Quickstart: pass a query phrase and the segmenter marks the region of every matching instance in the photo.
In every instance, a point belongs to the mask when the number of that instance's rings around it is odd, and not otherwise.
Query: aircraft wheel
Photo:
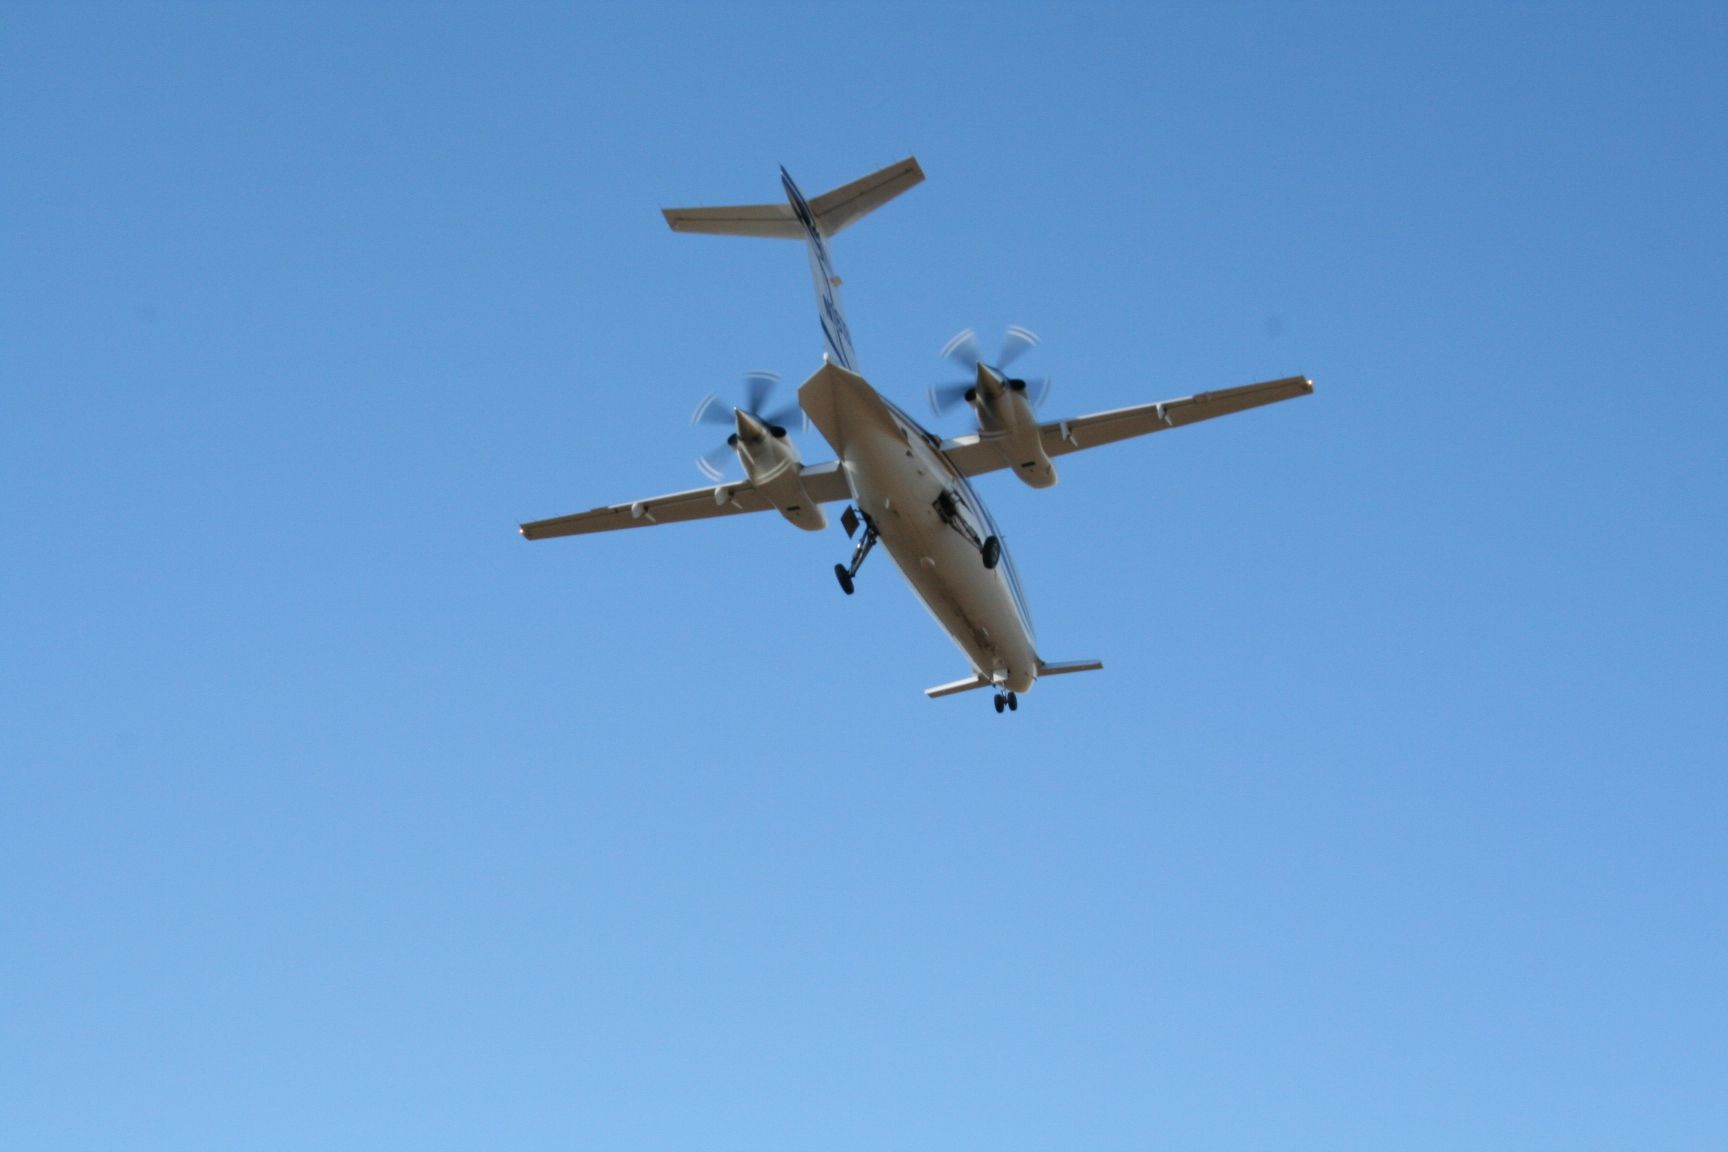
[[[1003,694],[999,693],[994,697],[994,703],[995,711],[999,714],[1003,712],[1006,706],[1006,699]]]
[[[998,564],[1000,557],[1000,543],[998,538],[992,534],[985,542],[982,551],[983,564],[986,569],[993,570]]]
[[[835,564],[835,574],[844,594],[851,596],[854,592],[854,582],[852,576],[844,564]]]
[[[1011,691],[1007,693],[1007,706],[1010,711],[1017,711],[1017,694]]]

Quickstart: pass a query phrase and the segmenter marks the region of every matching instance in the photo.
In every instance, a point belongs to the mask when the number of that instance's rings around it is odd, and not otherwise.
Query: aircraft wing
[[[770,509],[773,505],[746,480],[680,492],[522,524],[518,530],[525,539],[535,540],[719,517]],[[819,503],[851,499],[850,489],[837,461],[805,468],[801,475],[807,493]]]
[[[1046,454],[1053,457],[1310,394],[1313,390],[1312,382],[1301,375],[1164,401],[1040,424],[1040,437]],[[943,442],[941,449],[962,475],[973,476],[1006,468],[1009,464],[995,442],[973,434]]]

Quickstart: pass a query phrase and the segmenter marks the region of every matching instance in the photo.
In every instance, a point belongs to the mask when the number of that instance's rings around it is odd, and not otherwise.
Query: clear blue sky
[[[0,19],[0,1146],[9,1149],[1719,1149],[1728,1144],[1728,475],[1728,19],[1721,5],[1011,7],[11,4]],[[1026,368],[1055,374],[1054,416],[1307,372],[1316,397],[1069,459],[1054,491],[981,484],[1015,550],[1049,659],[1102,657],[1105,673],[1044,683],[1007,719],[977,695],[931,703],[920,692],[967,669],[880,556],[847,600],[829,573],[848,543],[761,517],[529,546],[516,522],[695,485],[695,401],[759,368],[800,381],[821,356],[804,255],[796,245],[671,235],[658,207],[774,199],[781,163],[813,194],[913,153],[930,179],[835,242],[861,365],[885,393],[916,406],[954,330],[1028,324],[1045,338]]]

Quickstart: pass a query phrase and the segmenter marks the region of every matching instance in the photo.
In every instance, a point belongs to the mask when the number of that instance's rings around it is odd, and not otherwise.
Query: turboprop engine
[[[723,443],[697,459],[697,466],[711,479],[717,481],[716,500],[722,503],[732,498],[734,490],[743,485],[726,482],[721,465],[729,454],[736,456],[751,487],[757,491],[791,523],[807,531],[820,531],[828,524],[820,504],[810,497],[801,478],[804,466],[785,425],[791,419],[803,420],[803,413],[795,403],[764,415],[763,408],[780,379],[775,374],[758,372],[746,377],[747,390],[744,405],[729,408],[710,393],[693,413],[692,424],[731,424],[734,430]]]
[[[984,362],[975,334],[969,329],[958,334],[943,350],[943,356],[974,372],[971,380],[933,386],[930,391],[931,406],[940,415],[962,399],[975,411],[981,440],[993,441],[1016,476],[1033,488],[1045,488],[1055,485],[1058,475],[1043,446],[1034,409],[1041,404],[1051,386],[1048,376],[1031,383],[1008,375],[1005,367],[1038,342],[1037,336],[1023,327],[1010,326],[995,365]]]

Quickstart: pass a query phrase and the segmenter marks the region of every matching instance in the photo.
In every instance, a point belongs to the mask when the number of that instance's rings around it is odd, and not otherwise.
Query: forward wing
[[[735,515],[771,509],[773,505],[746,480],[665,495],[522,524],[518,530],[528,540],[577,535]],[[819,503],[850,499],[850,490],[837,461],[804,469],[801,475],[807,494]]]
[[[1312,382],[1301,375],[1043,424],[1039,430],[1043,448],[1050,458],[1310,394],[1313,390]],[[996,443],[974,434],[943,442],[942,450],[962,475],[973,476],[1005,468],[1008,464]]]

